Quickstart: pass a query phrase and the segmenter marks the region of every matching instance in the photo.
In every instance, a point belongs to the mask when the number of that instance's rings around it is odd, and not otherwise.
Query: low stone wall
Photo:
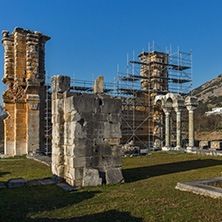
[[[210,141],[204,140],[200,141],[199,142],[199,147],[202,148],[209,148],[210,146]]]
[[[211,141],[211,145],[210,148],[217,149],[221,149],[222,147],[222,141]]]
[[[52,90],[52,120],[53,124],[52,143],[52,173],[60,179],[64,179],[69,184],[73,186],[93,186],[102,184],[102,182],[108,184],[114,184],[123,181],[122,172],[122,159],[121,146],[119,146],[121,135],[120,124],[121,126],[121,101],[110,96],[102,94],[86,94],[70,92],[70,78],[66,76],[54,76],[51,78]]]
[[[207,149],[205,148],[218,149],[222,149],[222,141],[214,141],[203,140],[199,141],[199,145],[198,147],[203,148]]]

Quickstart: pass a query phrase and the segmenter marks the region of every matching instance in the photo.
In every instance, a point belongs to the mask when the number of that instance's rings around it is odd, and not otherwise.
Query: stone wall
[[[210,148],[215,149],[221,149],[222,147],[222,141],[211,141]]]
[[[121,101],[110,96],[101,93],[95,94],[86,94],[70,92],[70,78],[66,76],[54,76],[51,78],[52,92],[52,120],[53,124],[52,157],[52,173],[59,179],[64,179],[69,184],[73,186],[89,186],[100,185],[101,183],[112,184],[123,181],[122,172],[121,173],[122,164],[121,147],[119,146],[121,135],[120,124],[121,126]]]
[[[15,28],[11,35],[7,30],[2,32],[3,37],[2,42],[5,49],[4,60],[4,76],[2,80],[8,87],[6,91],[4,91],[2,97],[4,104],[4,108],[8,115],[8,116],[4,121],[4,154],[13,156],[39,152],[43,149],[44,139],[44,134],[41,133],[44,131],[44,107],[45,100],[44,96],[45,66],[45,42],[51,38],[39,32],[19,28]]]

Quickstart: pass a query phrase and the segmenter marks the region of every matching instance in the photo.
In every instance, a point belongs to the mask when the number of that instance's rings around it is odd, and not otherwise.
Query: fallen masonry
[[[15,188],[24,186],[28,183],[27,182],[25,179],[21,178],[16,178],[18,179],[9,179],[11,180],[7,181],[7,184],[8,188]]]
[[[32,186],[43,185],[47,185],[54,184],[55,182],[55,181],[49,178],[44,179],[28,180],[28,181],[23,178],[14,178],[16,179],[11,179],[9,180],[5,183],[0,183],[0,188],[15,188],[27,186]]]
[[[55,184],[56,182],[53,180],[48,178],[44,179],[40,179],[28,180],[28,181],[22,178],[17,178],[15,179],[11,179],[9,180],[5,183],[1,182],[0,185],[0,189],[11,188],[17,188],[27,186],[31,186],[48,185]],[[75,187],[71,186],[66,183],[56,183],[57,186],[65,191],[75,191],[80,189],[80,187]]]
[[[70,91],[70,77],[60,75],[51,77],[52,93],[52,121],[53,125],[52,140],[52,171],[54,178],[60,181],[66,181],[69,185],[78,187],[81,186],[95,186],[103,183],[110,184],[115,184],[123,181],[122,170],[122,155],[120,143],[121,133],[120,127],[121,125],[121,100],[109,96],[102,93],[102,84],[98,83],[101,79],[97,81],[98,89],[95,94],[77,93]]]

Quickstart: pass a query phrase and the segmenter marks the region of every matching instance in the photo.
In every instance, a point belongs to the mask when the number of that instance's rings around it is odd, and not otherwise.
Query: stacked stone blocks
[[[78,186],[99,185],[103,182],[109,184],[121,182],[123,179],[121,169],[122,165],[121,148],[119,145],[121,136],[120,123],[121,125],[121,101],[100,93],[98,94],[85,94],[71,92],[69,91],[70,83],[70,78],[66,76],[53,76],[51,80],[52,88],[52,112],[53,130],[52,153],[52,173],[61,179],[65,179],[67,183],[73,186]]]
[[[12,156],[39,152],[43,148],[44,142],[44,136],[41,131],[44,131],[44,94],[45,66],[45,42],[50,39],[48,36],[42,35],[42,33],[21,28],[15,28],[11,35],[7,30],[2,32],[3,37],[2,42],[5,49],[4,62],[4,76],[2,80],[8,87],[2,96],[4,104],[4,108],[7,112],[8,116],[4,121],[5,143],[4,154]]]

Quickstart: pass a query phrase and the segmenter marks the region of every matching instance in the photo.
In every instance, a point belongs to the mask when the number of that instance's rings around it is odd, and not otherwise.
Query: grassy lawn
[[[126,182],[124,184],[112,185],[106,185],[95,187],[87,187],[81,190],[73,192],[66,192],[54,185],[26,187],[0,190],[0,221],[85,221],[89,222],[94,221],[168,221],[222,221],[222,200],[198,195],[192,193],[175,190],[175,186],[177,182],[187,181],[212,177],[221,176],[222,166],[222,157],[203,156],[190,154],[181,154],[154,152],[151,157],[143,157],[127,158],[123,159],[123,173]],[[10,178],[22,177],[28,179],[46,178],[51,176],[50,169],[46,166],[28,159],[12,161],[0,161],[0,182],[6,181]]]

